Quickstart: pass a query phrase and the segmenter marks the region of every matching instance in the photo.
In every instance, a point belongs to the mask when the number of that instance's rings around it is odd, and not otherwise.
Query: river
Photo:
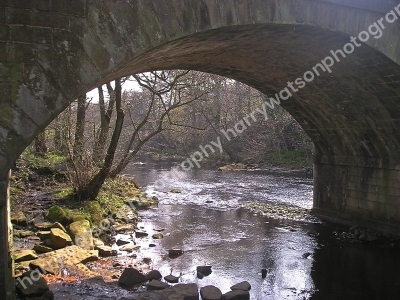
[[[199,286],[216,285],[224,294],[232,285],[247,280],[251,285],[251,299],[257,300],[300,299],[400,299],[400,244],[384,240],[377,243],[364,243],[352,238],[346,238],[342,233],[349,229],[322,222],[302,222],[285,219],[273,219],[253,212],[243,207],[246,203],[265,202],[293,205],[308,209],[312,207],[312,178],[264,170],[222,172],[217,170],[204,168],[189,172],[172,173],[171,168],[175,163],[170,160],[154,160],[150,158],[144,158],[134,164],[129,165],[125,172],[137,178],[149,195],[156,196],[160,199],[158,208],[140,212],[141,219],[140,228],[149,233],[156,233],[155,229],[164,229],[164,239],[143,238],[141,242],[142,248],[139,254],[151,257],[154,268],[160,270],[164,276],[170,274],[181,276],[180,283],[196,282]],[[196,278],[196,266],[211,265],[213,272],[202,279]],[[178,258],[169,258],[166,251],[171,248],[181,248],[186,252]],[[267,278],[262,278],[260,269],[267,269]],[[177,189],[181,193],[171,193],[171,189]],[[150,247],[149,243],[154,243],[157,247]]]

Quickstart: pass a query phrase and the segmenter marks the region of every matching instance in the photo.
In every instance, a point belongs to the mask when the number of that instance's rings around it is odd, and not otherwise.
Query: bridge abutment
[[[11,255],[12,235],[12,229],[10,221],[10,217],[9,192],[9,182],[10,172],[5,176],[7,177],[0,181],[0,251],[0,299],[11,300],[15,300],[15,286],[13,276],[13,263]]]
[[[400,164],[394,162],[383,158],[344,156],[339,156],[317,155],[314,160],[314,201],[313,205],[316,213],[324,218],[333,220],[336,222],[358,224],[362,226],[373,227],[385,231],[394,231],[400,229]]]

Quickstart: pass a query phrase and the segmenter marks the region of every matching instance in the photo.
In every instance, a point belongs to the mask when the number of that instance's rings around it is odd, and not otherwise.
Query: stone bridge
[[[0,299],[12,299],[12,281],[10,277],[10,259],[7,235],[9,231],[7,186],[8,170],[23,150],[34,138],[44,128],[77,97],[107,81],[138,72],[166,69],[190,69],[218,74],[238,80],[253,87],[270,96],[281,95],[281,104],[301,125],[312,139],[317,149],[314,165],[314,208],[320,213],[343,220],[349,220],[396,228],[400,223],[400,26],[400,0],[104,0],[0,0],[0,235]]]

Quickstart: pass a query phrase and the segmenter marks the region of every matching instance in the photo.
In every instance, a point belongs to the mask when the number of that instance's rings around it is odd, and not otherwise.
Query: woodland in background
[[[67,158],[66,167],[76,194],[82,199],[94,199],[106,178],[116,176],[141,152],[154,153],[166,156],[175,156],[186,157],[199,150],[199,146],[208,144],[220,135],[224,150],[222,155],[217,153],[209,158],[221,161],[293,166],[311,166],[312,142],[293,118],[278,105],[272,110],[268,109],[268,121],[259,116],[242,134],[228,142],[220,131],[231,128],[248,114],[260,107],[266,96],[254,89],[239,82],[215,75],[193,71],[172,70],[146,73],[116,80],[98,88],[98,101],[84,97],[80,97],[52,122],[35,140],[34,147],[37,154],[45,155],[47,151],[59,153]],[[132,90],[123,90],[123,85],[129,80],[135,80],[139,88]]]

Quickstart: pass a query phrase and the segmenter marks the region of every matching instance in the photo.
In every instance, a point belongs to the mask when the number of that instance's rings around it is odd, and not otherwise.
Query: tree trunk
[[[82,157],[84,144],[84,132],[85,128],[86,106],[86,93],[85,95],[78,98],[77,117],[76,121],[75,136],[73,151],[73,154],[74,158]]]
[[[45,155],[43,154],[47,153],[47,149],[45,131],[43,131],[39,133],[35,139],[35,150],[36,154],[41,155]]]
[[[115,96],[117,116],[115,127],[111,139],[105,158],[104,163],[102,167],[98,173],[94,176],[88,184],[84,191],[79,193],[82,200],[94,200],[97,196],[100,190],[106,179],[109,175],[113,162],[118,143],[121,133],[123,127],[124,117],[124,112],[122,108],[121,89],[121,79],[117,79],[119,80],[115,80]]]

